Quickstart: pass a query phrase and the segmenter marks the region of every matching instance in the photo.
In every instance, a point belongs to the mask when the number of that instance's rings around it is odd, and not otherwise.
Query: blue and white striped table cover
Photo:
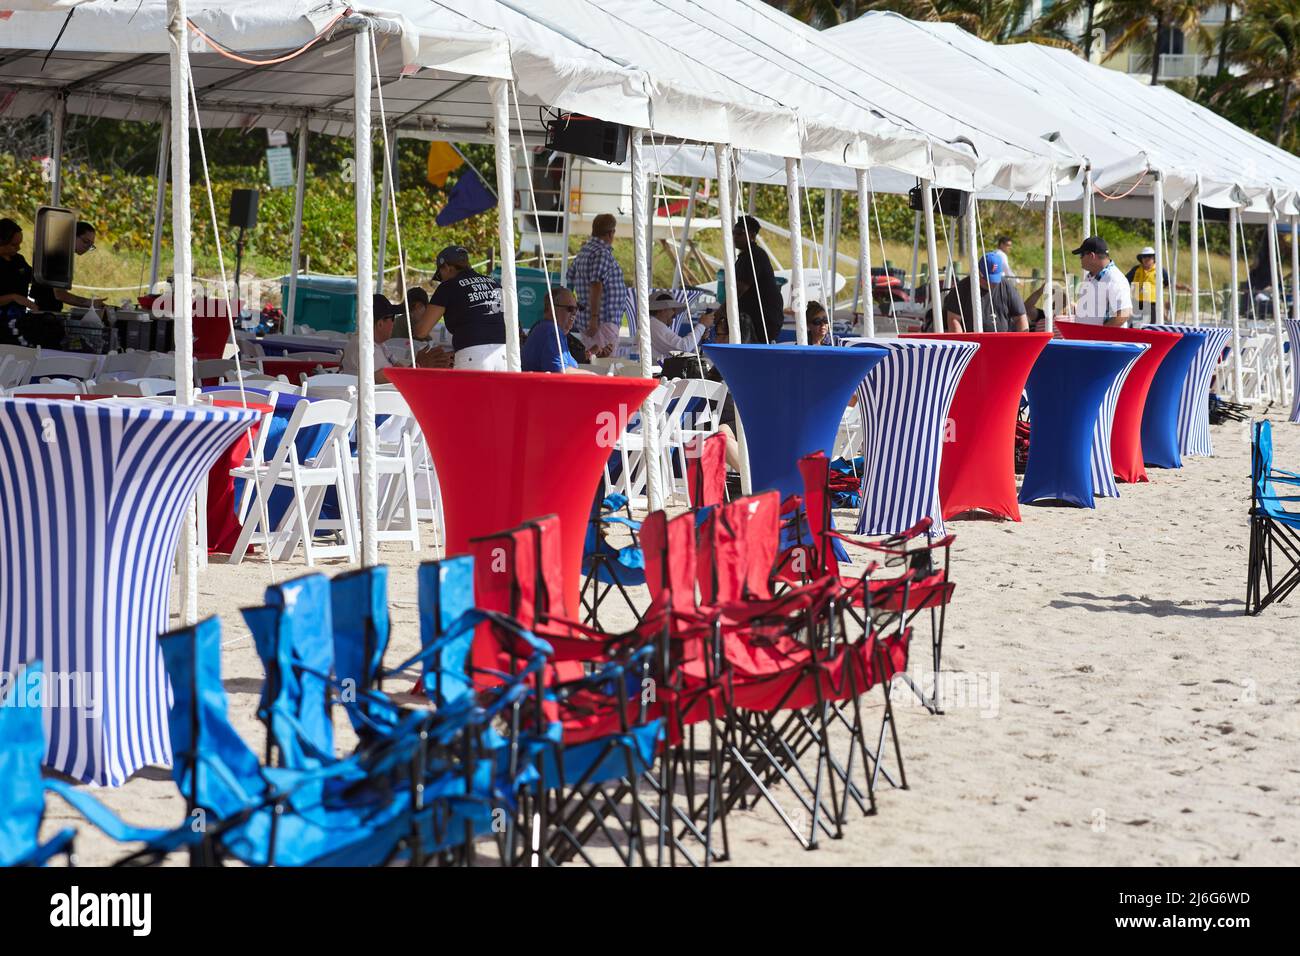
[[[183,516],[203,475],[259,415],[240,408],[174,407],[107,401],[73,402],[0,398],[0,668],[13,676],[27,660],[42,659],[47,680],[43,705],[47,746],[44,764],[84,782],[117,787],[141,767],[171,763],[167,718],[170,693],[156,636],[168,628],[170,580]]]
[[[842,338],[841,345],[871,344],[889,349],[890,354],[871,371],[858,390],[863,433],[864,463],[861,486],[861,504],[857,529],[858,534],[895,534],[906,530],[928,515],[933,520],[932,535],[945,533],[939,494],[939,475],[943,444],[950,407],[962,375],[979,347],[977,343],[922,340]]]
[[[1289,420],[1293,423],[1300,422],[1300,320],[1292,319],[1284,320],[1289,342],[1292,366],[1293,396],[1293,403]]]
[[[1112,383],[1105,395],[1094,430],[1091,455],[1094,497],[1119,497],[1120,493],[1114,475],[1111,447],[1111,437],[1118,400],[1128,376],[1136,364],[1150,347],[1149,343],[1126,343],[1138,346],[1132,358]]]
[[[1182,333],[1187,332],[1202,333],[1205,338],[1185,380],[1180,399],[1179,418],[1179,450],[1181,456],[1212,456],[1213,452],[1209,423],[1209,408],[1208,399],[1211,382],[1224,348],[1232,334],[1231,328],[1209,325],[1149,325],[1148,328]]]

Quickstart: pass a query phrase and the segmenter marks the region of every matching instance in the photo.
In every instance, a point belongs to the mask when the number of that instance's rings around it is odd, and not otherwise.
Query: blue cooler
[[[293,313],[295,327],[305,325],[315,330],[331,330],[350,333],[356,330],[356,299],[357,293],[355,277],[299,273]],[[289,276],[282,276],[281,281],[283,312],[288,315]]]

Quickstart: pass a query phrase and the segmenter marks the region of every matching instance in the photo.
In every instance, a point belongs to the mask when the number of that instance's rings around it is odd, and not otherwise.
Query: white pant
[[[506,371],[506,352],[504,344],[489,344],[465,348],[457,351],[454,358],[454,368],[459,369],[468,369],[482,371]]]

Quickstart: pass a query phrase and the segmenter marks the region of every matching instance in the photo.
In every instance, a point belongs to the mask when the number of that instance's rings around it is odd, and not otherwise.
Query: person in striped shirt
[[[581,311],[574,332],[594,357],[602,357],[611,354],[618,340],[627,296],[624,274],[614,256],[612,246],[616,231],[616,221],[614,215],[603,213],[593,219],[591,236],[569,264],[565,283],[576,294]]]

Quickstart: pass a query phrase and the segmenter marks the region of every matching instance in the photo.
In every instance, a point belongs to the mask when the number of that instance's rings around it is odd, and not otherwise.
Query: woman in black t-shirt
[[[443,319],[452,337],[456,368],[489,371],[505,371],[505,321],[499,284],[489,277],[481,275],[470,268],[469,253],[464,247],[453,246],[440,251],[437,261],[438,276],[441,281],[431,297],[425,313],[425,327],[431,331],[439,319]]]
[[[22,228],[13,219],[0,219],[0,313],[6,318],[14,318],[36,308],[36,304],[28,297],[33,275],[31,267],[19,251],[23,240]]]

